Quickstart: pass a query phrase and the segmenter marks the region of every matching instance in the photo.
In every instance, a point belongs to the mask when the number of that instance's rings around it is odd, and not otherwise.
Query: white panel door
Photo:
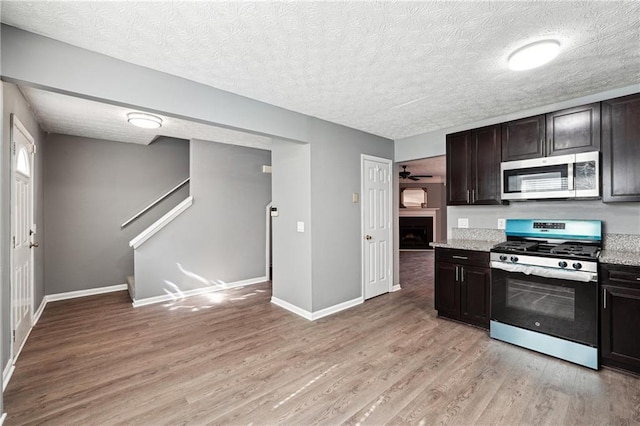
[[[391,246],[392,237],[391,218],[391,161],[382,159],[377,160],[369,157],[363,157],[363,189],[362,202],[363,224],[363,292],[365,300],[390,291],[391,287],[391,261],[392,257]]]
[[[21,348],[32,325],[33,293],[33,287],[32,248],[38,246],[31,243],[34,232],[33,219],[33,200],[32,187],[34,151],[33,139],[16,117],[12,115],[12,126],[11,131],[12,141],[12,192],[11,197],[12,213],[11,217],[12,231],[12,266],[11,289],[11,314],[13,335],[12,354],[15,357]]]

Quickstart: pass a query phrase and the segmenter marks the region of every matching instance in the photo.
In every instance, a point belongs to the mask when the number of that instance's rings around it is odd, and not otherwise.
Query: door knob
[[[37,242],[33,243],[30,243],[29,247],[32,248],[37,248],[39,247],[39,243]]]
[[[366,235],[365,238],[367,240],[371,240],[372,238],[372,236],[370,235]]]

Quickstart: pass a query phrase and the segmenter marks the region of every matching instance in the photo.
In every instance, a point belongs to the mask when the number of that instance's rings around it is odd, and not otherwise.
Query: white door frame
[[[388,227],[389,231],[389,248],[388,253],[389,275],[388,279],[389,283],[389,292],[393,292],[394,270],[394,265],[393,261],[394,257],[393,210],[394,201],[393,186],[393,175],[394,169],[392,160],[385,158],[378,157],[366,154],[361,154],[361,171],[360,175],[361,179],[360,192],[361,216],[361,233],[360,237],[361,241],[361,296],[364,301],[365,295],[365,241],[365,205],[362,201],[365,183],[364,175],[365,171],[364,164],[366,160],[381,162],[389,165],[389,181],[388,185],[389,197],[388,210],[390,223]]]
[[[15,138],[14,133],[16,129],[22,133],[27,140],[30,147],[30,219],[30,228],[33,229],[35,224],[34,220],[35,216],[35,199],[34,195],[35,191],[35,140],[16,115],[12,113],[10,116],[10,142],[11,150],[10,173],[11,177],[10,200],[10,225],[11,241],[13,241],[15,226],[14,222],[15,182],[15,152]],[[31,300],[29,301],[30,307],[30,320],[32,328],[35,312],[35,278],[34,251],[31,249],[29,254],[30,258],[30,280],[29,284]],[[13,316],[13,307],[14,296],[10,290],[10,308],[11,316],[10,323],[12,336],[10,336],[10,361],[15,363],[19,354],[27,340],[30,330],[28,331],[23,342],[21,342],[21,347],[14,353],[14,341],[13,334],[16,328]],[[14,290],[14,252],[13,243],[10,243],[10,289]]]

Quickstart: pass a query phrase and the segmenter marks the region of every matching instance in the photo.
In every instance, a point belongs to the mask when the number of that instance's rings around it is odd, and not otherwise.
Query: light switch
[[[458,218],[458,228],[469,228],[469,219],[467,218]]]
[[[504,218],[501,218],[497,219],[497,228],[501,230],[504,230],[506,226],[506,221]]]
[[[352,195],[352,202],[354,203],[358,203],[359,201],[359,193],[355,192]]]
[[[271,217],[275,217],[279,216],[278,208],[276,207],[271,207],[270,211]]]
[[[297,232],[303,233],[304,231],[304,222],[302,221],[298,221],[297,224]]]

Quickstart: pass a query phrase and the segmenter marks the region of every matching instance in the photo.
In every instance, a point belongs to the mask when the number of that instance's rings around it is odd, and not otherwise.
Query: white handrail
[[[190,178],[186,178],[186,179],[177,185],[155,200],[146,207],[126,221],[121,225],[121,229],[127,226],[134,221],[151,209],[166,198],[172,194],[183,186],[190,181]]]
[[[135,251],[137,248],[167,225],[174,219],[187,209],[193,204],[193,197],[191,195],[162,217],[155,222],[128,243]]]

